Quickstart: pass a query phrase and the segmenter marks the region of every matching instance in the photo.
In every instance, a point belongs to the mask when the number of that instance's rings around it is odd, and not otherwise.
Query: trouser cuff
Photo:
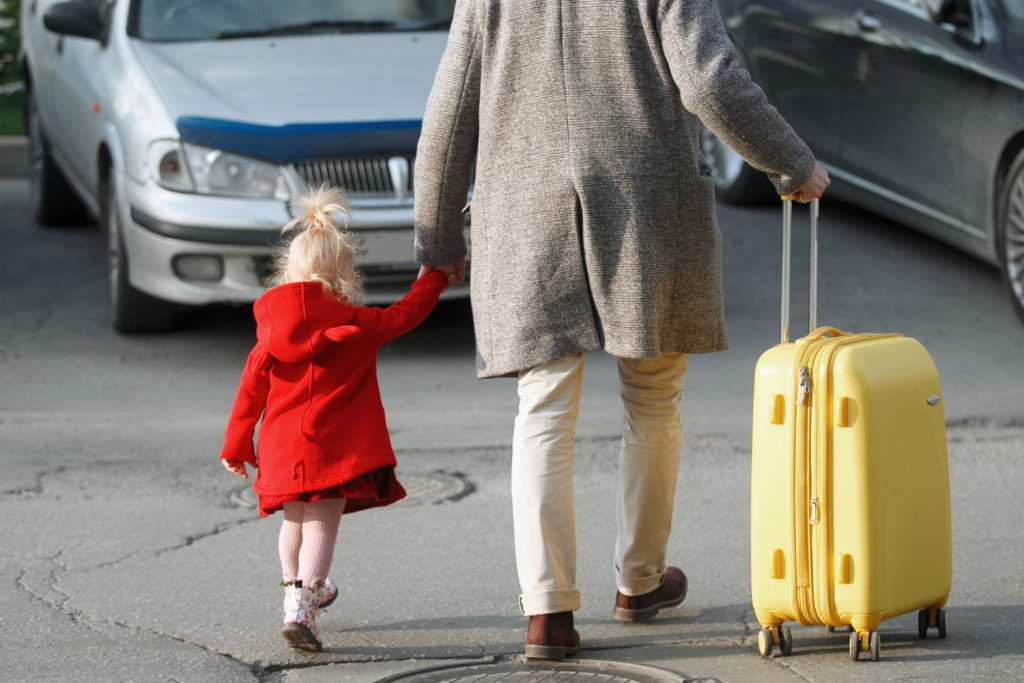
[[[640,596],[651,592],[660,588],[664,580],[664,571],[657,574],[645,577],[634,577],[628,579],[620,575],[618,578],[618,591],[625,596],[632,597]]]
[[[545,592],[541,592],[519,595],[519,608],[524,615],[535,615],[574,611],[580,608],[580,592],[576,589],[567,589]]]

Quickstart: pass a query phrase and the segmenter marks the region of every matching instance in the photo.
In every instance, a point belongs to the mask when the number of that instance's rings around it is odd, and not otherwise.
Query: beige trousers
[[[520,406],[514,429],[511,479],[516,560],[521,590],[520,609],[528,615],[578,610],[581,598],[575,584],[576,554],[572,466],[575,425],[578,412],[585,356],[575,353],[520,373],[518,387]],[[686,355],[676,353],[645,360],[618,359],[620,389],[624,407],[620,461],[620,484],[617,499],[617,535],[614,560],[618,590],[629,596],[641,595],[659,588],[663,578],[681,446],[681,404]]]

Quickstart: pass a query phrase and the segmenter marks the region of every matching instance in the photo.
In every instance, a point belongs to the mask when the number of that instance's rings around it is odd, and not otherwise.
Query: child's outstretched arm
[[[270,356],[262,346],[257,344],[250,353],[241,375],[239,386],[228,422],[220,458],[227,463],[241,465],[242,472],[238,472],[237,467],[224,464],[227,469],[243,477],[245,470],[242,463],[257,464],[253,440],[254,430],[264,410],[269,389]]]
[[[383,343],[408,332],[423,322],[435,306],[440,295],[448,285],[448,275],[440,270],[433,270],[428,272],[414,282],[411,291],[398,301],[386,308],[370,308],[363,311],[363,318],[359,325],[373,334]]]

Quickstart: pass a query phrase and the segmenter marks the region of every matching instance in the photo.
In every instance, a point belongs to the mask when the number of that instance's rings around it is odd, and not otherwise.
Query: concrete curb
[[[0,177],[10,178],[17,177],[26,177],[29,172],[29,159],[27,138],[22,136],[0,136]]]

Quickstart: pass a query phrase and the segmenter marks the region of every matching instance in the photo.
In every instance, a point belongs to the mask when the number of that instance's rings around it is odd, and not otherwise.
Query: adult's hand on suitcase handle
[[[802,185],[789,195],[785,195],[782,199],[791,199],[801,203],[806,203],[810,201],[821,197],[831,182],[827,171],[819,165],[815,164],[811,177]]]

